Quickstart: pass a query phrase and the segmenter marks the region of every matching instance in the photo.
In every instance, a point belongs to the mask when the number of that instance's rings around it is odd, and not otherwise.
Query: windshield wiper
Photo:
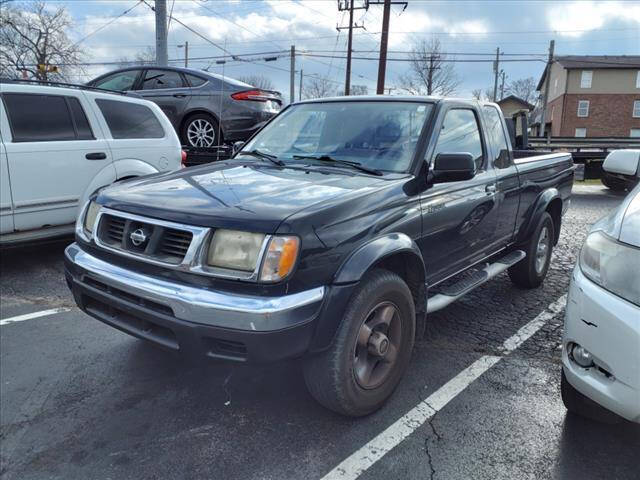
[[[279,166],[285,166],[285,163],[277,158],[275,155],[268,154],[264,152],[255,149],[250,151],[240,151],[239,154],[244,155],[252,156],[261,159],[266,159]]]
[[[330,156],[325,154],[326,155],[313,156],[315,155],[293,155],[292,158],[295,159],[309,159],[322,161],[336,163],[342,165],[349,166],[355,169],[374,175],[378,176],[382,176],[383,174],[381,171],[376,169],[367,167],[358,162],[339,159]]]

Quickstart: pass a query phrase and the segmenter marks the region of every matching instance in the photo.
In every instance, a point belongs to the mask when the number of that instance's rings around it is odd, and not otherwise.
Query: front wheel
[[[525,249],[526,257],[521,261],[509,268],[508,273],[510,278],[515,285],[525,288],[535,288],[541,285],[548,271],[555,237],[555,231],[552,218],[548,212],[544,212],[541,217],[535,230]]]
[[[401,277],[392,272],[379,269],[371,272],[364,277],[346,309],[341,325],[330,348],[326,351],[306,359],[304,367],[305,382],[311,395],[322,405],[338,413],[349,416],[361,416],[369,414],[380,408],[394,391],[406,369],[413,349],[415,330],[415,307],[411,292]]]

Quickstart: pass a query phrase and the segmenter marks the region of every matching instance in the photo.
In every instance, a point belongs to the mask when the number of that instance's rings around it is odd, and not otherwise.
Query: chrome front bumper
[[[301,325],[309,322],[318,316],[325,296],[325,286],[297,293],[276,297],[264,297],[244,295],[201,288],[173,282],[135,272],[106,262],[82,250],[78,244],[74,243],[65,249],[65,258],[70,282],[89,288],[97,282],[132,296],[167,307],[172,311],[175,318],[183,321],[211,327],[258,332],[271,332]]]

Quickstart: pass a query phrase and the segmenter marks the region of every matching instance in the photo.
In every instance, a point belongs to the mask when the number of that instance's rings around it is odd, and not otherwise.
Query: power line
[[[82,42],[91,36],[102,30],[130,12],[140,4],[144,0],[140,0],[131,7],[120,14],[108,22],[94,30],[73,44],[75,46]]]
[[[493,62],[495,59],[441,59],[442,62],[455,63],[480,63]],[[503,62],[545,62],[545,60],[538,58],[533,59],[508,59],[500,60]],[[312,57],[329,58],[336,58],[343,59],[347,56],[338,56],[319,54],[312,54],[301,52],[301,55]],[[406,62],[411,62],[415,60],[408,58],[388,58],[387,61]],[[352,57],[353,60],[373,60],[377,61],[378,59],[374,57]],[[601,62],[609,64],[610,62]],[[624,63],[619,65],[625,65]]]

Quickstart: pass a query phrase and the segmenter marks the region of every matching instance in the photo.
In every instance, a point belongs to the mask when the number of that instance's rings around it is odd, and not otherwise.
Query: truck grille
[[[172,228],[152,223],[152,219],[148,222],[119,216],[109,213],[104,213],[101,218],[97,231],[98,242],[105,246],[131,254],[145,258],[176,265],[180,264],[184,259],[193,239],[193,232]]]

